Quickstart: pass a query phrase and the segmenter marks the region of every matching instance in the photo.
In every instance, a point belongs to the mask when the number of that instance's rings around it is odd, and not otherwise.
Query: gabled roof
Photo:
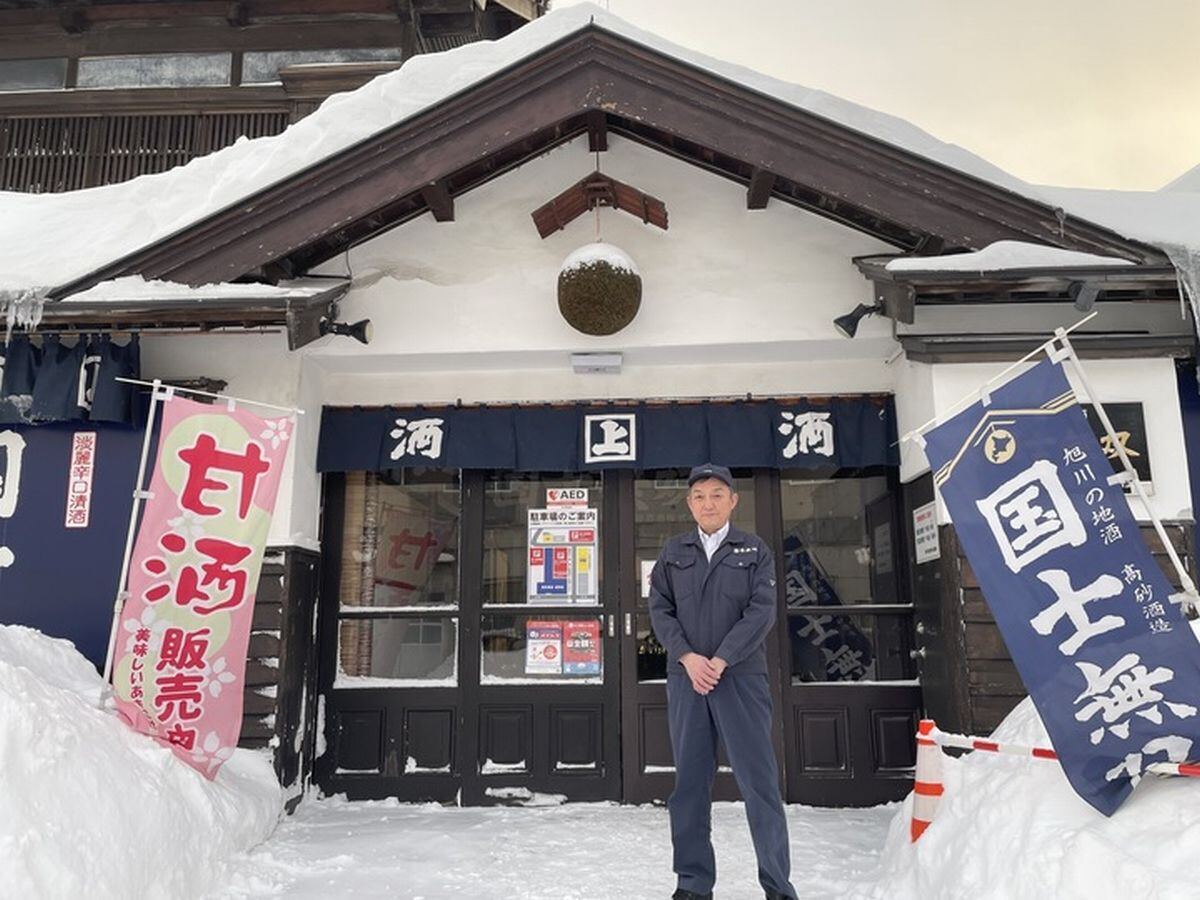
[[[1067,214],[1042,193],[961,149],[938,141],[907,123],[805,88],[790,85],[674,47],[588,4],[547,15],[501,41],[415,59],[354,93],[336,97],[282,135],[243,143],[169,173],[94,191],[16,201],[0,197],[0,254],[12,254],[13,267],[0,257],[0,289],[15,267],[17,287],[58,285],[53,296],[64,296],[104,280],[131,274],[196,284],[250,277],[274,279],[303,272],[348,246],[415,216],[502,173],[584,132],[596,143],[615,132],[747,185],[759,203],[767,195],[861,230],[906,251],[978,250],[998,240],[1023,240],[1149,263],[1166,261],[1157,248]],[[19,253],[55,244],[60,264],[29,267]],[[99,247],[78,240],[71,255],[72,233],[107,227],[118,236]],[[70,223],[73,210],[87,221]],[[138,215],[123,208],[133,199]]]

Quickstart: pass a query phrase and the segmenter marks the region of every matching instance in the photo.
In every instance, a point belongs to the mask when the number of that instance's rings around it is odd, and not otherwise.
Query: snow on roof
[[[246,301],[313,298],[334,288],[340,283],[334,279],[304,279],[277,285],[230,283],[210,284],[198,287],[160,280],[147,280],[139,276],[127,276],[99,283],[91,288],[63,299],[68,303],[143,303],[152,304],[164,301],[185,301],[232,300]]]
[[[950,272],[979,273],[1015,270],[1053,268],[1072,268],[1096,266],[1127,266],[1135,264],[1129,260],[1061,249],[1027,242],[1005,240],[992,243],[980,251],[924,257],[909,257],[893,259],[884,267],[891,272]]]
[[[1041,189],[1063,208],[1082,218],[1124,235],[1159,247],[1165,252],[1177,271],[1181,287],[1191,305],[1196,327],[1200,332],[1200,193],[1163,191],[1155,192],[1141,192],[1047,187]]]
[[[114,185],[58,194],[0,193],[0,294],[62,285],[171,235],[212,214],[419,113],[578,32],[593,26],[910,152],[1037,201],[1048,202],[1045,189],[1033,187],[962,148],[940,141],[907,121],[845,101],[824,92],[789,83],[685,49],[632,26],[589,2],[543,15],[499,41],[471,43],[442,53],[413,56],[399,70],[379,76],[356,91],[332,96],[313,113],[276,136],[245,140],[169,171]],[[1128,238],[1147,239],[1135,226],[1114,227]],[[1200,196],[1191,207],[1200,214]]]
[[[1128,237],[1163,247],[1171,246],[1200,248],[1200,194],[1185,192],[1148,192],[1069,188],[1043,186],[1038,188],[1052,203],[1079,217],[1113,230]]]
[[[1200,192],[1200,164],[1183,173],[1162,187],[1159,191],[1174,192]]]

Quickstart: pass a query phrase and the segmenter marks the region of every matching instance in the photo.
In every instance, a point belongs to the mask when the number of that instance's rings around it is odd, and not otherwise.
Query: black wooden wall
[[[313,632],[318,580],[319,554],[299,548],[268,551],[259,583],[248,654],[243,723],[240,746],[253,748],[272,747],[277,776],[287,792],[290,811],[298,802],[311,766],[315,727],[316,696],[310,681],[315,670],[316,650]]]
[[[941,559],[911,567],[917,632],[916,643],[926,651],[918,661],[927,715],[935,719],[943,729],[987,736],[1027,694],[1027,692],[951,525],[939,528]],[[913,557],[912,510],[933,499],[932,475],[926,475],[903,487],[908,554]],[[1189,572],[1194,572],[1192,523],[1176,523],[1165,526],[1170,540]],[[1165,548],[1151,524],[1141,526],[1142,534],[1172,586],[1178,589],[1180,585]]]

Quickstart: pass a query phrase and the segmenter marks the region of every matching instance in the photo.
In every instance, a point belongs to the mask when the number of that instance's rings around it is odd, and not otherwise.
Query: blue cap
[[[690,487],[698,481],[710,478],[715,478],[723,482],[732,490],[734,489],[733,476],[728,468],[710,463],[706,463],[692,468],[688,478],[688,486]]]

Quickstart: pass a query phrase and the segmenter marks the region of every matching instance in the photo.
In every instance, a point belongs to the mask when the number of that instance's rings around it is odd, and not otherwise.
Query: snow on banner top
[[[398,70],[379,76],[358,90],[332,96],[313,113],[278,135],[246,140],[171,170],[114,185],[56,194],[0,193],[0,292],[53,287],[80,278],[102,266],[145,247],[419,113],[586,28],[593,26],[894,146],[1034,200],[1054,204],[1133,239],[1187,246],[1200,244],[1192,224],[1200,217],[1200,195],[1102,191],[1077,210],[1070,195],[1029,185],[966,150],[941,141],[908,122],[810,88],[788,83],[681,47],[632,26],[589,2],[544,15],[499,41],[473,43],[442,53],[414,56]]]
[[[1094,266],[1130,266],[1135,264],[1128,260],[1046,246],[1027,242],[1005,240],[993,243],[980,251],[938,256],[893,259],[887,263],[886,270],[893,272],[960,272],[964,273],[1059,267],[1070,268]]]

